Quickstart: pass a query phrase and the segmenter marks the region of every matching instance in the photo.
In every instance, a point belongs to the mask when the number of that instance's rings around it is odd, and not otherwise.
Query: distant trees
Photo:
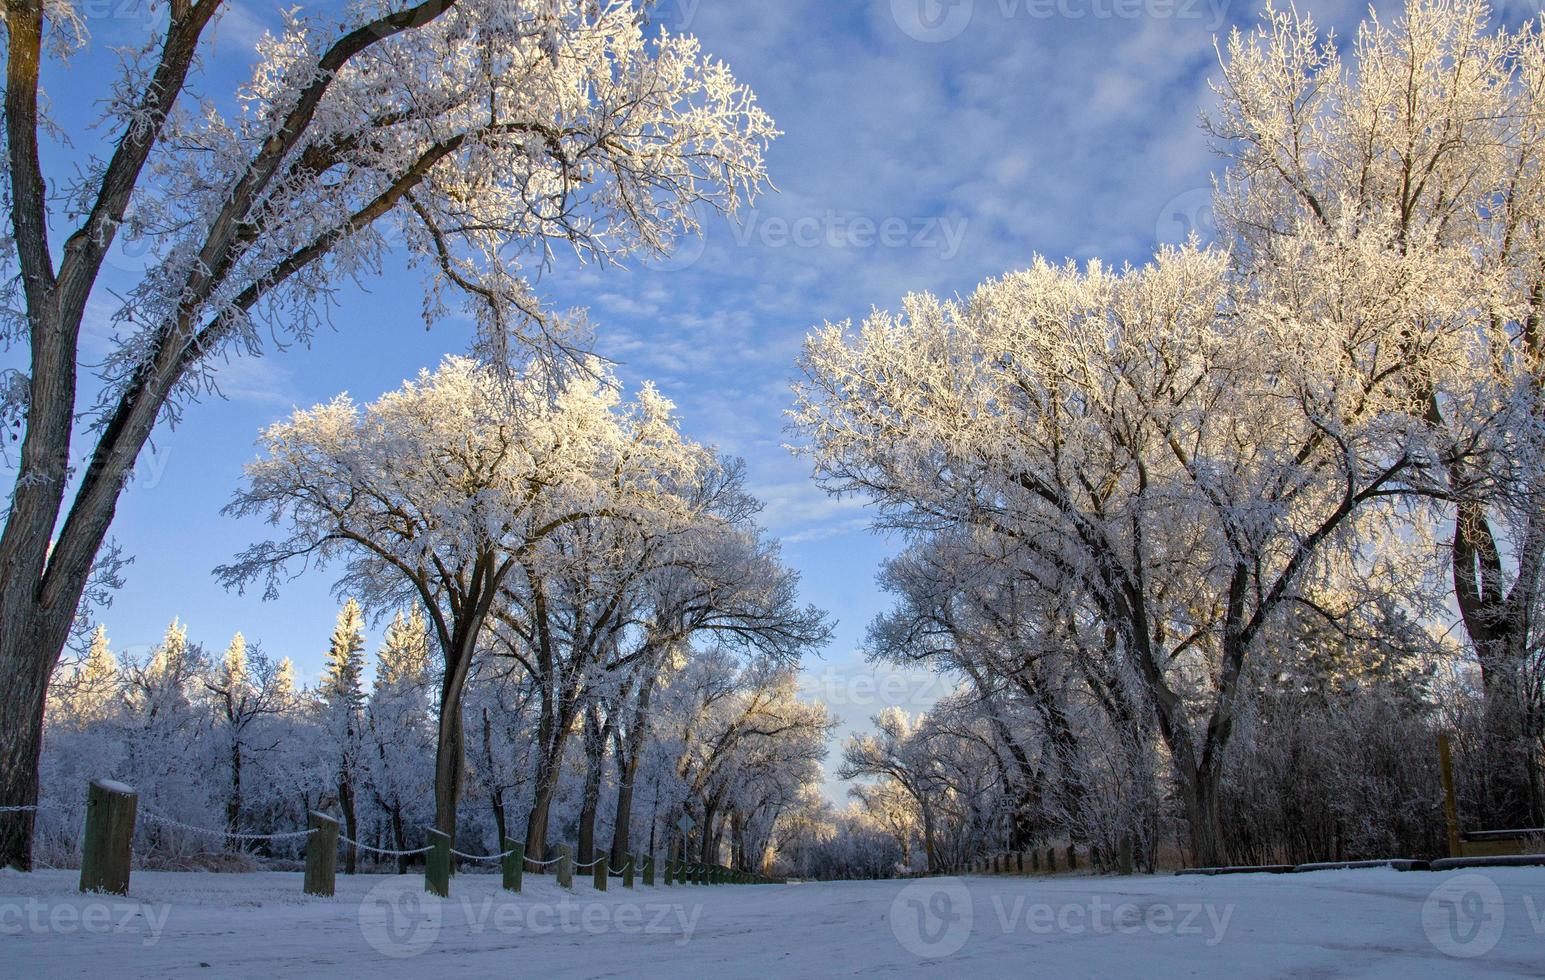
[[[352,681],[362,664],[357,603],[340,610],[330,663],[313,685],[296,687],[289,665],[235,640],[220,659],[207,658],[178,623],[143,666],[106,648],[60,676],[44,754],[46,817],[42,845],[50,861],[68,861],[78,844],[79,820],[54,818],[55,808],[75,812],[82,781],[108,773],[135,784],[146,804],[135,851],[151,863],[223,862],[298,856],[298,843],[253,841],[242,835],[286,832],[304,825],[306,811],[353,809],[351,839],[392,852],[422,847],[424,825],[433,816],[437,725],[436,667],[425,619],[415,611],[397,611],[387,625],[368,687]],[[674,851],[748,870],[762,869],[777,856],[781,829],[797,813],[797,801],[817,787],[831,723],[823,707],[798,700],[788,665],[679,643],[657,672],[648,725],[628,728],[625,755],[616,737],[569,745],[558,765],[548,816],[552,832],[572,841],[586,835],[597,853],[617,850],[619,868],[637,850]],[[532,787],[542,732],[530,704],[535,680],[490,655],[470,675],[466,705],[472,721],[465,803],[456,814],[463,847],[494,849],[532,798],[508,790]],[[586,716],[637,718],[632,692],[620,673],[600,676],[584,695]],[[355,703],[353,758],[341,767],[337,705]],[[688,811],[697,817],[691,834],[684,837],[676,821]],[[397,856],[390,861],[405,872],[411,859]],[[372,859],[363,851],[349,869]],[[163,822],[163,817],[213,834]]]

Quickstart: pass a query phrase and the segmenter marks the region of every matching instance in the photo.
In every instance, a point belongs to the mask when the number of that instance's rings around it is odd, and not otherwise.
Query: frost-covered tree
[[[365,693],[364,686],[364,617],[358,601],[350,597],[339,612],[326,654],[323,678],[317,691],[322,727],[327,739],[327,753],[336,774],[336,801],[341,811],[346,836],[357,841],[359,831],[357,797],[362,771]],[[357,848],[345,844],[345,872],[351,874],[356,872]]]
[[[277,664],[259,650],[250,650],[243,635],[238,631],[219,662],[202,682],[211,700],[216,722],[216,737],[225,741],[229,780],[225,809],[226,830],[232,834],[240,833],[244,801],[243,775],[252,754],[272,751],[271,732],[263,732],[264,719],[285,713],[293,707],[293,692],[286,662]]]
[[[478,324],[479,346],[492,355],[560,331],[531,289],[524,270],[562,244],[592,259],[668,251],[676,237],[695,231],[699,203],[732,212],[764,185],[763,151],[775,132],[753,95],[689,36],[645,36],[639,6],[629,0],[423,0],[419,3],[353,2],[329,12],[284,12],[282,27],[259,41],[249,79],[230,94],[211,89],[215,25],[234,6],[226,0],[173,0],[144,21],[145,37],[119,48],[121,69],[98,88],[69,75],[71,55],[88,42],[86,15],[77,3],[15,0],[7,5],[3,196],[10,230],[0,238],[0,342],[25,349],[27,369],[0,376],[0,421],[18,431],[20,448],[0,553],[0,806],[33,803],[46,689],[134,462],[159,421],[171,420],[214,382],[213,369],[228,354],[260,354],[267,337],[305,340],[325,318],[337,286],[380,269],[394,237],[426,274],[427,316],[458,296]],[[116,295],[114,347],[105,356],[81,350],[82,323],[89,300]],[[0,863],[28,866],[31,816],[0,818]],[[138,281],[115,282],[103,270],[108,251],[127,240],[152,257]],[[72,133],[48,117],[49,100],[68,118],[99,118],[95,133]],[[100,383],[94,403],[76,403],[91,370]],[[59,154],[57,182],[43,168],[48,154]]]
[[[416,607],[408,617],[398,611],[387,628],[378,654],[374,680],[366,710],[362,767],[375,807],[385,816],[391,831],[391,850],[409,850],[407,823],[415,814],[430,814],[428,803],[434,783],[434,729],[432,716],[433,664],[426,620]],[[399,858],[399,872],[406,872],[406,859]]]
[[[109,719],[122,704],[121,677],[116,657],[112,652],[105,625],[99,624],[94,628],[85,658],[50,684],[49,718],[51,723],[80,728],[99,724]]]
[[[437,700],[436,828],[453,836],[466,754],[462,698],[488,617],[511,579],[546,582],[548,567],[564,568],[570,555],[561,544],[601,518],[618,527],[647,529],[671,525],[684,508],[675,490],[706,462],[706,452],[677,432],[670,404],[650,386],[625,405],[609,372],[596,363],[566,379],[544,362],[534,362],[524,374],[510,378],[463,358],[448,358],[441,367],[361,408],[344,397],[295,415],[264,432],[265,456],[247,468],[248,483],[227,510],[288,526],[286,537],[256,545],[217,573],[236,588],[262,578],[271,594],[288,569],[337,561],[346,569],[340,584],[357,593],[366,608],[389,609],[414,601],[425,609],[440,651],[440,688]]]
[[[1300,248],[1286,268],[1269,275],[1245,276],[1220,252],[1187,248],[1162,251],[1148,266],[1121,270],[1036,262],[1030,269],[988,282],[960,303],[910,296],[901,315],[875,314],[857,331],[830,325],[809,340],[797,417],[824,485],[876,499],[884,525],[920,534],[971,526],[1012,543],[1025,574],[1053,583],[1112,631],[1111,655],[1131,664],[1168,748],[1198,860],[1222,859],[1218,789],[1248,662],[1270,643],[1272,627],[1315,580],[1355,558],[1362,537],[1402,520],[1398,501],[1414,496],[1438,453],[1408,379],[1457,377],[1469,371],[1476,336],[1490,325],[1473,300],[1482,282],[1421,261],[1393,262],[1379,250]],[[1408,327],[1418,320],[1428,327],[1418,340]]]
[[[1466,370],[1455,374],[1418,367],[1389,376],[1404,388],[1434,440],[1427,486],[1447,533],[1454,602],[1478,663],[1487,699],[1487,744],[1481,753],[1490,775],[1484,817],[1497,827],[1538,826],[1545,818],[1545,786],[1541,782],[1545,709],[1536,680],[1542,641],[1533,611],[1545,589],[1545,411],[1540,320],[1545,308],[1545,134],[1538,105],[1545,88],[1545,41],[1536,22],[1513,31],[1491,27],[1489,6],[1479,0],[1413,0],[1395,18],[1369,17],[1350,44],[1336,43],[1304,11],[1269,8],[1256,32],[1233,34],[1223,54],[1218,107],[1207,124],[1231,165],[1213,206],[1222,232],[1234,241],[1251,276],[1296,279],[1307,270],[1306,257],[1329,263],[1347,256],[1392,280],[1411,274],[1462,283],[1475,327]],[[1418,313],[1407,319],[1407,336],[1384,355],[1395,369],[1403,361],[1419,361],[1448,328],[1443,312]],[[1440,309],[1454,301],[1435,291]]]

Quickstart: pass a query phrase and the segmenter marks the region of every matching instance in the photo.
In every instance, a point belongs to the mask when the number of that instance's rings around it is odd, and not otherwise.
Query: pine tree
[[[113,713],[120,700],[120,677],[117,661],[111,651],[105,627],[99,623],[94,630],[86,657],[70,671],[53,682],[50,691],[50,723],[82,728],[106,721]]]
[[[364,656],[364,622],[360,605],[350,597],[338,615],[327,656],[327,666],[320,689],[328,731],[336,749],[337,767],[337,796],[348,838],[358,841],[356,794],[363,710],[365,701],[363,686]],[[357,866],[357,849],[352,845],[345,845],[345,872],[354,874]]]
[[[144,669],[137,672],[134,683],[138,690],[136,707],[143,715],[146,725],[169,713],[180,713],[188,704],[187,684],[190,671],[190,654],[186,626],[175,617],[167,628],[162,641],[154,650]]]
[[[429,666],[429,644],[426,621],[421,611],[415,608],[407,618],[399,610],[385,632],[383,646],[379,652],[374,688],[375,692],[398,691],[405,687],[421,687],[427,683]]]
[[[339,613],[328,650],[326,668],[321,689],[323,696],[331,702],[345,706],[352,711],[358,711],[364,703],[363,683],[364,661],[364,624],[362,611],[356,600],[349,598]]]

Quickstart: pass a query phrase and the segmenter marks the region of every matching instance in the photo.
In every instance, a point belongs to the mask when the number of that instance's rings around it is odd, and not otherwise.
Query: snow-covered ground
[[[537,975],[698,978],[855,975],[998,976],[1389,977],[1545,976],[1545,869],[1498,869],[1481,872],[1403,873],[1380,869],[1284,876],[987,878],[753,886],[663,887],[597,893],[584,881],[569,895],[544,878],[528,879],[524,895],[505,895],[494,876],[459,875],[448,901],[425,897],[418,877],[340,877],[336,899],[302,897],[298,874],[135,873],[130,898],[79,896],[74,872],[0,873],[0,977],[219,977],[364,976],[368,978]]]

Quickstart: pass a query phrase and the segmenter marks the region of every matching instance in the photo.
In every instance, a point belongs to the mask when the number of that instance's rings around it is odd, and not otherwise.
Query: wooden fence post
[[[137,793],[133,788],[113,780],[99,779],[89,784],[79,886],[80,892],[105,892],[123,895],[128,894],[131,866],[131,845],[137,811]]]
[[[1070,871],[1076,870],[1078,865],[1077,856],[1076,845],[1070,843],[1067,849],[1067,864]]]
[[[643,884],[647,887],[655,887],[656,867],[655,856],[651,853],[645,856],[643,870]]]
[[[505,837],[503,850],[507,852],[502,861],[503,890],[517,893],[521,892],[525,855],[524,841],[516,841]]]
[[[308,826],[311,831],[306,844],[303,888],[304,894],[322,897],[333,897],[335,893],[336,868],[339,838],[339,821],[326,813],[311,811],[308,815]]]
[[[555,847],[558,856],[557,873],[558,883],[561,888],[572,889],[573,861],[571,848],[565,844],[560,844]]]
[[[1039,850],[1032,850],[1030,853],[1030,866],[1032,873],[1039,873],[1040,867]]]
[[[629,854],[625,856],[627,862],[623,871],[623,886],[627,889],[633,889],[635,886],[635,875],[637,860],[636,855]]]
[[[664,885],[669,886],[675,884],[674,878],[675,866],[675,862],[673,858],[667,857],[664,869]]]
[[[603,854],[595,858],[593,872],[593,881],[595,889],[602,892],[606,891],[608,887],[608,878],[609,872],[607,855]]]
[[[1134,872],[1134,852],[1133,841],[1131,835],[1126,835],[1121,838],[1118,859],[1119,873],[1125,876],[1131,876]]]
[[[1447,732],[1439,732],[1438,737],[1438,745],[1441,781],[1445,797],[1444,808],[1450,857],[1463,857],[1463,845],[1457,809],[1457,803],[1453,777],[1450,740]]]
[[[1046,852],[1046,869],[1048,874],[1056,873],[1056,849],[1049,847]]]
[[[426,856],[425,881],[425,891],[443,898],[448,897],[451,859],[450,849],[451,839],[448,835],[431,827],[427,832],[430,849]]]

